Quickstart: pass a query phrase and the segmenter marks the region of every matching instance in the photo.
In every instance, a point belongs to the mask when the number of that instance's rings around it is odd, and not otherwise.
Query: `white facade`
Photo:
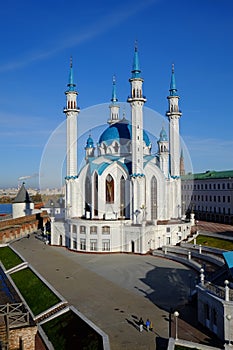
[[[229,224],[233,224],[233,173],[232,169],[227,171],[206,171],[205,173],[189,174],[182,176],[182,213],[193,211],[195,214],[196,219]]]
[[[94,147],[94,141],[90,134],[85,147],[86,163],[77,176],[77,162],[77,141],[73,140],[77,132],[77,118],[78,112],[76,98],[78,93],[74,90],[72,65],[71,68],[68,88],[66,92],[67,106],[64,111],[67,116],[67,165],[66,188],[66,216],[63,223],[53,220],[51,244],[62,245],[78,251],[99,252],[132,252],[144,254],[151,249],[159,248],[164,244],[175,244],[182,239],[186,238],[190,231],[191,224],[181,220],[181,183],[179,169],[179,157],[180,153],[179,144],[179,118],[181,114],[178,107],[178,97],[176,93],[173,68],[169,102],[169,109],[167,113],[170,125],[169,130],[170,140],[168,139],[166,131],[162,129],[158,142],[158,152],[155,156],[151,152],[151,143],[147,134],[143,129],[143,106],[147,99],[143,95],[143,82],[140,69],[137,48],[135,48],[132,75],[129,80],[131,87],[131,93],[128,99],[131,109],[130,121],[126,119],[125,114],[120,120],[119,107],[117,103],[115,78],[113,82],[113,88],[108,125]],[[175,160],[174,167],[170,162],[171,158]]]

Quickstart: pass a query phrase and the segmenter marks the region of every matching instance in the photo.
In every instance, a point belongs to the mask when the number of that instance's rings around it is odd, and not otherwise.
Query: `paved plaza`
[[[180,314],[178,321],[178,334],[180,338],[196,342],[201,341],[213,345],[213,340],[201,331],[196,329],[195,310],[187,301],[190,294],[190,288],[194,285],[196,276],[194,272],[181,264],[169,260],[148,255],[106,254],[82,254],[70,251],[64,248],[46,245],[32,234],[29,239],[24,238],[11,244],[67,301],[81,312],[99,327],[109,335],[111,350],[141,350],[160,349],[158,345],[162,338],[168,338],[169,332],[169,310],[178,310]],[[140,333],[137,326],[137,322],[141,316],[145,322],[148,317],[153,322],[153,332],[144,331]],[[173,337],[175,331],[172,314],[170,332]]]

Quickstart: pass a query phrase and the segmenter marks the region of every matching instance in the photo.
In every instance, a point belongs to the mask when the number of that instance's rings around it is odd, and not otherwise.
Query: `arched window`
[[[157,187],[157,181],[154,175],[151,180],[151,220],[153,220],[157,219]]]
[[[113,203],[114,201],[114,181],[111,175],[109,173],[106,178],[106,203]]]
[[[122,176],[120,180],[120,216],[121,218],[125,216],[125,204],[126,206],[125,201],[125,180],[123,176]]]
[[[86,177],[85,186],[85,210],[89,212],[91,211],[91,183],[89,177]]]
[[[119,150],[119,146],[117,142],[115,142],[114,149],[117,154]]]
[[[97,216],[98,214],[98,177],[97,173],[95,173],[94,178],[94,185],[93,183],[94,187],[94,215]]]
[[[105,155],[107,152],[107,147],[104,142],[103,147]]]

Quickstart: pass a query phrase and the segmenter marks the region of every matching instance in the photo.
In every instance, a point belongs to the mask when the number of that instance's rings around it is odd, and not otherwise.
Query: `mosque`
[[[130,106],[130,114],[129,121],[126,116],[120,117],[120,107],[117,99],[115,78],[113,79],[112,94],[108,124],[96,143],[90,135],[87,140],[85,145],[78,145],[77,137],[79,109],[77,105],[77,91],[74,83],[72,61],[70,65],[69,79],[66,92],[66,106],[64,110],[66,117],[67,139],[67,148],[65,208],[64,220],[51,217],[51,245],[67,246],[71,250],[85,252],[128,252],[144,254],[165,244],[175,244],[186,238],[190,233],[192,222],[184,219],[181,212],[180,144],[179,121],[182,114],[179,108],[179,99],[175,81],[174,66],[172,67],[171,80],[168,101],[168,109],[166,113],[169,123],[169,137],[163,126],[157,141],[158,150],[152,154],[152,144],[148,135],[143,128],[143,107],[146,101],[143,91],[143,82],[139,62],[138,50],[135,46],[131,76],[129,80],[130,86],[130,95],[127,100]],[[78,171],[77,149],[85,146],[85,165]]]

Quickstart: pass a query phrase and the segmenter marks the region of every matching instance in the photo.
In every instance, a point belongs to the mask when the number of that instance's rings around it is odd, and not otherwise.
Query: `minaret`
[[[162,129],[160,133],[160,137],[157,143],[158,143],[158,151],[160,167],[161,171],[162,171],[167,179],[169,172],[169,144],[167,134],[163,126]]]
[[[140,216],[138,212],[142,213],[140,208],[145,208],[145,180],[143,172],[143,107],[146,99],[143,95],[143,91],[142,87],[144,81],[141,76],[141,72],[139,64],[139,59],[137,45],[135,45],[133,64],[132,71],[131,70],[132,75],[129,81],[131,85],[131,93],[127,100],[130,104],[131,108],[132,140],[131,139],[132,147],[132,175],[131,177],[133,185],[133,211],[132,211],[134,223],[140,223]]]
[[[77,106],[77,97],[78,93],[75,89],[75,85],[73,81],[73,76],[72,57],[70,63],[70,68],[69,81],[67,85],[69,89],[65,92],[66,96],[66,108],[64,108],[64,112],[67,118],[67,165],[66,174],[67,178],[77,175],[77,117],[80,110]]]
[[[94,142],[90,134],[89,136],[86,143],[85,152],[85,158],[86,162],[88,162],[88,158],[90,157],[94,157],[94,150],[95,152]]]
[[[144,81],[141,76],[141,71],[139,65],[139,61],[137,45],[135,45],[134,58],[133,63],[133,67],[131,72],[133,76],[128,80],[131,84],[131,94],[128,98],[127,102],[129,102],[131,106],[131,112],[132,134],[132,173],[136,175],[143,174],[143,107],[146,99],[143,95],[142,85]]]
[[[178,102],[179,98],[176,87],[175,80],[174,69],[174,65],[172,65],[172,71],[170,87],[170,95],[166,98],[168,98],[168,110],[166,114],[169,120],[169,139],[170,161],[170,175],[174,177],[180,177],[180,146],[179,123],[179,119],[182,114],[179,108]]]
[[[70,60],[70,67],[69,80],[67,85],[68,89],[65,93],[66,97],[66,106],[64,109],[64,113],[66,114],[67,120],[66,124],[67,128],[66,134],[67,140],[67,151],[66,157],[67,155],[66,166],[66,198],[67,216],[71,216],[72,211],[74,210],[74,206],[73,198],[75,197],[74,192],[74,188],[72,184],[75,178],[77,178],[77,161],[78,163],[77,154],[77,117],[80,110],[77,106],[77,97],[78,93],[75,89],[75,85],[74,83],[73,76],[72,57]],[[70,210],[71,206],[73,209]]]
[[[109,124],[111,124],[115,123],[119,121],[119,108],[120,108],[118,104],[117,103],[118,101],[116,93],[116,79],[114,75],[113,77],[112,95],[111,103],[112,102],[109,107],[110,109],[110,119],[108,121]]]

